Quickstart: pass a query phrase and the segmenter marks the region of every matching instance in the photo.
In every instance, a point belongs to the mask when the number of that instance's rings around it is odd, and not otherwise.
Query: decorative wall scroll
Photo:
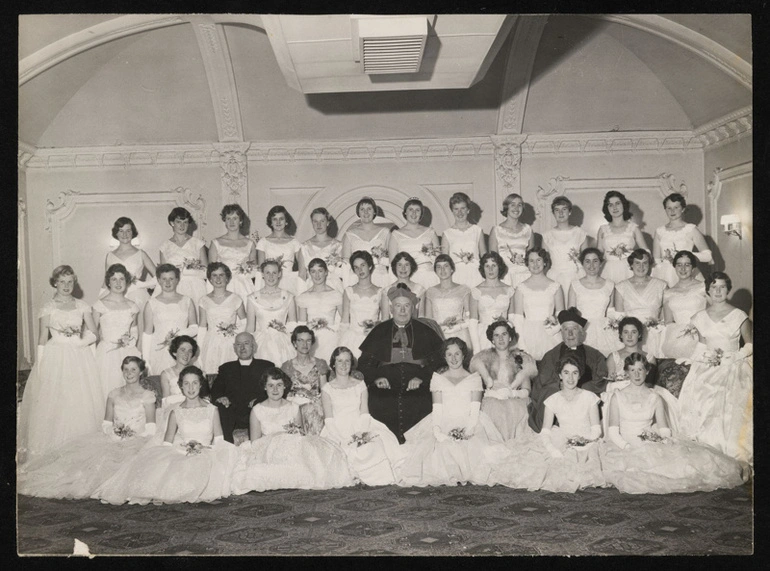
[[[495,183],[496,193],[498,197],[513,193],[520,193],[520,175],[521,153],[521,145],[526,139],[528,135],[500,135],[496,136],[490,136],[495,147]]]
[[[220,170],[222,193],[222,205],[235,203],[239,204],[248,212],[248,184],[247,151],[250,143],[215,143],[214,146],[220,157]]]
[[[719,214],[718,201],[724,184],[746,177],[753,176],[753,162],[750,161],[745,163],[740,164],[727,168],[717,167],[714,171],[712,179],[707,185],[707,196],[709,203],[710,217],[709,222],[710,226],[708,230],[711,236],[717,236],[719,231]]]
[[[45,207],[45,229],[51,233],[51,249],[53,257],[53,266],[61,265],[61,240],[62,222],[70,216],[79,205],[96,205],[103,204],[113,206],[117,204],[133,204],[140,203],[147,204],[172,202],[191,211],[194,217],[198,227],[195,233],[198,237],[203,238],[203,232],[206,225],[206,200],[198,193],[197,198],[189,188],[179,187],[172,190],[163,192],[100,193],[81,193],[70,189],[60,192],[55,200],[47,199]]]

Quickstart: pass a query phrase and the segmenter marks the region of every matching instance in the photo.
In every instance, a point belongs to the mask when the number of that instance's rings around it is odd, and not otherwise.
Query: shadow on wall
[[[731,304],[749,314],[753,305],[753,297],[751,292],[744,288],[742,288],[734,291],[730,299]]]

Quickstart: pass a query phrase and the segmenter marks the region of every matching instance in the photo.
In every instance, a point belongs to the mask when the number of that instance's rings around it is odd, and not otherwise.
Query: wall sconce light
[[[724,232],[728,235],[736,236],[740,239],[742,239],[741,226],[741,222],[739,216],[734,214],[722,215],[720,221],[724,228]]]

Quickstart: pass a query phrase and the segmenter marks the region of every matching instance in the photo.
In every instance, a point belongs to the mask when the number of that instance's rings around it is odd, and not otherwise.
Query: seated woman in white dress
[[[240,325],[246,317],[243,300],[240,295],[227,290],[227,286],[231,282],[232,274],[230,268],[222,262],[212,262],[207,269],[207,277],[213,288],[212,292],[201,298],[198,305],[199,313],[199,327],[197,336],[201,349],[200,361],[201,367],[206,375],[216,375],[220,365],[233,360],[233,346],[235,335],[241,331]]]
[[[643,324],[646,330],[646,338],[643,348],[649,354],[655,357],[660,357],[660,341],[664,328],[662,321],[662,310],[664,291],[667,287],[664,281],[650,276],[652,259],[648,251],[643,249],[637,249],[627,259],[634,275],[633,277],[616,284],[614,304],[616,312],[609,312],[611,317],[618,319],[627,316],[637,317]]]
[[[304,323],[315,332],[316,340],[314,355],[328,363],[331,353],[338,345],[338,326],[342,312],[343,298],[342,294],[327,284],[328,270],[324,261],[318,258],[310,261],[308,269],[313,285],[310,289],[296,297],[298,322]]]
[[[389,255],[390,226],[373,222],[377,216],[377,207],[375,201],[369,197],[364,197],[357,202],[356,209],[356,214],[359,218],[359,223],[351,226],[345,233],[343,240],[343,257],[348,260],[354,251],[365,250],[371,254],[376,268],[372,273],[372,283],[379,287],[386,288],[394,281],[389,271],[390,264]],[[351,267],[348,273],[348,277],[344,285],[348,286],[356,283],[357,278]]]
[[[261,266],[267,260],[276,260],[282,265],[282,271],[281,288],[296,296],[305,289],[304,283],[300,282],[297,271],[293,269],[302,244],[286,231],[293,220],[284,206],[276,205],[269,210],[266,219],[266,224],[273,231],[268,235],[260,239],[256,244],[258,265]],[[262,276],[258,275],[255,281],[257,291],[263,287]]]
[[[353,253],[350,258],[350,266],[358,278],[358,282],[353,286],[346,287],[343,296],[339,341],[342,346],[350,347],[354,356],[359,357],[361,353],[359,346],[377,323],[381,322],[381,289],[371,283],[371,273],[375,267],[370,253],[361,250]]]
[[[530,355],[516,347],[518,335],[515,329],[507,322],[503,320],[491,323],[486,329],[486,337],[491,343],[493,347],[474,354],[470,364],[470,371],[480,373],[485,389],[481,410],[489,416],[505,441],[533,432],[528,424],[528,408],[531,380],[538,372],[535,362]]]
[[[195,366],[188,366],[180,373],[179,384],[186,399],[170,412],[162,445],[148,445],[127,462],[92,494],[93,498],[112,504],[178,503],[211,501],[230,495],[230,478],[236,461],[236,451],[233,444],[224,441],[217,408],[200,397],[200,389],[206,381],[202,371]]]
[[[561,332],[556,315],[564,309],[564,295],[558,282],[546,277],[545,272],[550,265],[550,256],[544,248],[528,250],[526,257],[527,265],[531,275],[516,288],[513,299],[514,313],[508,317],[520,334],[518,347],[530,354],[536,361],[542,359],[544,354],[562,341]]]
[[[601,400],[594,393],[577,387],[583,369],[582,360],[568,354],[558,365],[561,390],[546,398],[542,432],[510,440],[505,443],[506,455],[498,453],[501,460],[495,465],[490,479],[492,484],[501,484],[509,487],[533,490],[543,489],[553,492],[573,492],[588,487],[604,487],[606,483],[602,471],[597,441],[601,436],[601,429],[598,404]],[[558,427],[554,427],[554,420],[558,421]]]
[[[664,290],[663,301],[663,312],[666,325],[664,333],[661,337],[660,355],[665,358],[680,359],[686,359],[690,358],[698,341],[697,331],[690,323],[692,317],[697,313],[707,307],[707,295],[702,281],[696,279],[693,272],[697,269],[697,259],[693,253],[685,249],[676,253],[673,261],[675,270],[679,279],[674,286]]]
[[[136,303],[127,298],[126,293],[131,276],[123,264],[112,264],[105,273],[105,282],[109,293],[93,304],[93,319],[99,333],[100,340],[96,349],[96,359],[105,398],[115,388],[122,386],[124,381],[120,366],[124,358],[130,355],[141,356],[136,343],[139,337],[137,326],[137,317],[140,311]]]
[[[639,248],[646,249],[645,240],[637,224],[631,220],[630,203],[623,194],[614,190],[605,193],[602,209],[604,216],[608,223],[600,226],[597,233],[597,247],[603,254],[605,261],[601,272],[601,276],[613,283],[618,283],[633,276],[626,260],[633,251]]]
[[[456,271],[456,282],[470,288],[477,286],[483,279],[479,274],[477,269],[480,256],[487,252],[483,230],[476,224],[472,224],[468,219],[472,199],[466,194],[461,192],[456,192],[450,197],[449,206],[455,221],[452,226],[444,231],[441,241],[441,252],[450,256],[455,266],[452,271]]]
[[[671,437],[671,431],[666,422],[663,400],[644,383],[650,366],[642,353],[634,353],[624,360],[624,369],[630,381],[629,385],[613,394],[609,403],[609,420],[608,439],[601,447],[603,472],[607,482],[625,493],[651,493],[656,494],[710,491],[720,488],[731,488],[742,484],[744,480],[739,462],[708,445]]]
[[[439,285],[429,288],[425,294],[424,316],[433,320],[440,326],[444,338],[459,337],[472,348],[472,343],[468,318],[470,314],[470,287],[454,282],[455,263],[447,253],[438,255],[434,264],[435,271],[440,280]]]
[[[319,258],[324,260],[329,270],[328,285],[342,293],[344,282],[347,278],[349,270],[348,260],[343,255],[343,246],[341,241],[328,235],[328,230],[332,217],[325,207],[316,207],[311,213],[310,217],[313,229],[315,233],[312,237],[302,243],[298,258],[298,277],[304,283],[302,290],[312,287],[312,281],[308,275],[307,266],[312,259]]]
[[[587,245],[587,235],[581,227],[570,225],[569,220],[572,210],[572,202],[564,196],[558,196],[552,201],[551,210],[557,225],[543,233],[543,246],[550,255],[551,264],[548,270],[548,277],[561,285],[565,299],[572,281],[583,276],[583,269],[579,261],[579,254]]]
[[[685,197],[679,193],[672,193],[663,200],[663,206],[669,222],[657,228],[654,236],[652,253],[655,263],[652,275],[666,282],[669,287],[673,287],[678,280],[677,274],[673,264],[673,258],[677,251],[690,250],[701,263],[713,264],[713,256],[703,235],[694,224],[684,222],[683,215],[687,206]],[[703,281],[703,274],[695,267],[694,275],[696,279]],[[695,247],[698,251],[694,252]]]
[[[227,290],[238,295],[245,304],[248,297],[255,291],[254,280],[257,274],[257,257],[255,243],[250,237],[241,233],[247,217],[246,213],[239,204],[227,204],[222,209],[220,215],[225,225],[226,233],[212,240],[208,253],[209,263],[221,262],[229,268],[232,277],[228,278]],[[209,277],[208,292],[213,288]]]
[[[180,275],[180,269],[170,264],[160,264],[157,269],[157,278],[160,285],[161,293],[149,300],[144,309],[144,330],[141,343],[142,355],[148,366],[150,374],[157,375],[167,368],[173,365],[173,360],[168,353],[168,345],[174,337],[181,335],[196,336],[198,331],[198,320],[195,305],[192,299],[177,292]]]
[[[281,264],[274,260],[268,260],[263,262],[260,268],[263,279],[264,286],[248,298],[246,331],[253,333],[257,346],[255,358],[270,361],[275,364],[284,362],[295,356],[296,352],[291,342],[290,336],[295,327],[297,322],[295,299],[293,295],[279,286],[283,273]]]
[[[458,337],[451,337],[444,342],[443,353],[446,365],[433,375],[430,384],[433,405],[432,412],[405,433],[406,442],[403,446],[404,462],[396,469],[399,486],[455,485],[470,483],[482,485],[490,484],[489,477],[493,456],[489,454],[493,443],[502,443],[502,437],[490,418],[480,410],[483,388],[481,377],[476,373],[470,373],[468,367],[471,352],[466,343]]]
[[[610,308],[614,308],[614,295],[615,283],[599,275],[602,271],[603,257],[601,251],[596,248],[586,248],[580,253],[579,260],[584,270],[585,276],[573,281],[568,292],[568,307],[576,307],[583,318],[587,319],[588,323],[585,329],[586,333],[586,344],[598,350],[606,356],[613,351],[622,347],[608,322],[607,313]]]
[[[402,453],[396,436],[382,423],[371,417],[368,407],[368,391],[361,374],[355,375],[356,360],[349,348],[340,346],[332,353],[330,367],[335,374],[334,379],[324,385],[322,392],[322,401],[325,415],[324,426],[321,436],[337,443],[346,453],[350,469],[357,479],[368,485],[389,485],[395,483],[394,468],[402,459]]]
[[[276,489],[328,489],[354,485],[345,454],[334,442],[316,435],[306,435],[303,429],[298,405],[284,398],[291,386],[291,382],[285,372],[278,368],[270,368],[264,372],[260,380],[268,398],[254,406],[250,414],[250,443],[245,443],[238,447],[238,460],[233,472],[231,490],[233,494],[238,495],[253,491],[262,491]]]
[[[492,347],[491,341],[487,339],[486,330],[493,322],[506,320],[508,315],[514,313],[514,306],[513,301],[514,289],[502,281],[507,274],[508,268],[499,254],[493,250],[481,256],[479,264],[479,271],[484,278],[483,282],[476,287],[471,289],[470,306],[470,316],[468,328],[472,343],[475,352]]]
[[[77,283],[77,276],[69,265],[61,265],[54,270],[49,280],[50,285],[56,289],[53,299],[45,303],[40,312],[37,358],[25,385],[19,412],[17,429],[19,462],[58,448],[70,439],[96,431],[102,419],[105,396],[98,374],[98,368],[90,345],[96,341],[95,326],[89,306],[72,295]]]
[[[155,393],[143,388],[140,381],[146,370],[145,362],[136,356],[126,356],[122,362],[122,374],[125,384],[112,390],[108,396],[101,430],[83,435],[21,467],[17,479],[17,493],[38,497],[74,499],[88,498],[101,484],[114,475],[123,463],[133,457],[155,432]]]
[[[403,213],[406,223],[403,227],[395,229],[391,232],[389,242],[389,256],[392,264],[397,254],[403,252],[407,253],[415,260],[416,268],[410,279],[419,284],[424,290],[438,284],[438,279],[433,270],[433,263],[436,256],[441,252],[439,239],[434,230],[421,224],[424,212],[423,203],[417,198],[412,197],[406,201],[403,208]],[[410,290],[415,291],[410,285]]]
[[[135,303],[141,312],[150,297],[148,290],[157,286],[157,282],[154,278],[156,271],[156,265],[145,251],[135,246],[132,242],[139,237],[139,233],[133,221],[127,217],[120,217],[114,222],[111,233],[114,239],[118,241],[118,246],[113,250],[107,253],[105,260],[105,272],[114,264],[122,264],[128,271],[131,277],[125,293],[127,298]],[[109,290],[103,287],[99,293],[99,298],[103,298]],[[143,326],[140,314],[138,327],[141,332]]]
[[[733,285],[730,278],[725,272],[714,272],[705,280],[706,288],[710,301],[710,306],[696,314],[690,322],[698,330],[699,342],[692,354],[693,363],[683,384],[679,399],[682,437],[696,440],[714,447],[744,463],[753,464],[753,324],[746,313],[728,302],[727,297]],[[740,347],[741,338],[745,346]]]
[[[208,256],[204,241],[188,234],[188,230],[193,221],[192,215],[184,207],[176,207],[168,214],[168,222],[173,231],[172,237],[161,244],[159,252],[160,258],[160,264],[171,264],[180,270],[178,289],[179,293],[188,297],[195,303],[206,293],[205,270],[208,264]],[[153,296],[158,296],[160,291],[156,290]]]
[[[500,280],[504,278],[505,283],[515,288],[530,275],[526,262],[526,251],[535,247],[534,235],[531,226],[519,220],[524,211],[524,203],[522,198],[519,194],[513,193],[505,197],[500,213],[506,218],[502,223],[492,228],[489,235],[489,250],[499,253],[508,269],[507,275],[501,272]]]

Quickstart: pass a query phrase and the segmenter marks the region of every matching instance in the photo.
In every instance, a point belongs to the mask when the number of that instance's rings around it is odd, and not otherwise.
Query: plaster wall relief
[[[500,204],[505,196],[512,193],[521,194],[521,148],[528,135],[498,135],[491,137],[495,150],[494,159],[495,169],[495,204]]]
[[[235,203],[240,204],[248,213],[248,179],[247,154],[249,143],[228,144],[215,142],[214,146],[219,154],[222,197],[222,205]]]

